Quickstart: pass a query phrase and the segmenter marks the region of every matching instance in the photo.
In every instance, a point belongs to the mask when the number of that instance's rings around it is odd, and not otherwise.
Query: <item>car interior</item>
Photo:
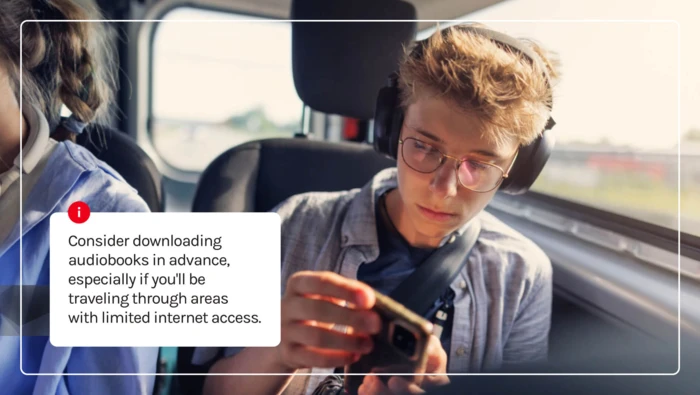
[[[113,125],[99,125],[77,142],[114,168],[139,192],[153,212],[266,212],[294,194],[312,191],[338,191],[361,187],[377,172],[395,163],[374,151],[371,139],[377,91],[385,85],[405,46],[417,38],[426,37],[439,19],[448,24],[485,15],[492,19],[513,19],[507,8],[534,3],[527,0],[381,0],[328,1],[318,0],[161,0],[80,1],[100,8],[118,31],[117,46],[121,71],[117,105],[123,116]],[[672,214],[637,214],[634,204],[623,201],[617,206],[591,203],[584,196],[605,196],[603,192],[556,194],[542,185],[522,195],[498,194],[486,210],[536,243],[547,253],[555,270],[549,363],[522,369],[524,373],[556,373],[564,376],[534,376],[455,377],[452,384],[433,393],[466,393],[469,386],[477,393],[530,393],[562,388],[565,393],[609,392],[614,393],[698,393],[693,372],[700,371],[700,237],[693,199],[700,197],[700,150],[671,152],[670,156],[599,145],[576,147],[561,136],[551,156],[546,176],[575,177],[587,188],[613,188],[618,179],[599,184],[586,181],[593,174],[618,172],[621,179],[637,177],[636,170],[671,164],[667,178],[682,195],[684,209],[676,192]],[[162,347],[155,394],[200,394],[205,367],[192,364],[192,348]],[[244,24],[167,23],[168,20],[271,20],[250,28],[271,30],[265,40],[277,42],[285,51],[250,57],[258,52],[240,42],[235,48],[226,45],[243,37]],[[271,108],[290,97],[285,106],[298,109],[295,115],[273,122],[257,103],[240,104],[236,96],[260,98]],[[166,103],[191,102],[196,95],[202,104],[190,113]],[[197,59],[196,40],[207,40],[203,47],[216,49],[209,58]],[[565,113],[559,127],[566,130],[575,111],[558,108],[555,100],[554,111]],[[212,103],[229,100],[233,103],[216,115]],[[560,5],[573,16],[581,6],[573,2]],[[243,26],[233,32],[211,33],[225,25]],[[686,7],[672,2],[670,13],[686,14]],[[635,6],[633,1],[620,0],[620,13]],[[692,52],[694,38],[688,38],[683,50]],[[215,71],[241,75],[204,76]],[[583,17],[596,18],[594,5]],[[700,103],[697,96],[687,96],[695,107]],[[700,82],[694,68],[690,81]],[[217,121],[204,119],[208,110]],[[347,22],[316,22],[312,20],[341,20]],[[681,20],[682,30],[690,20]]]

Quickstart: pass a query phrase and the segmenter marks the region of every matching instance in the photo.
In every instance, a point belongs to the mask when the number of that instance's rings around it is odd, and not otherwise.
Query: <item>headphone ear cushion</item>
[[[389,152],[390,156],[394,159],[398,159],[399,140],[403,124],[404,116],[404,112],[402,107],[398,106],[394,109],[392,118],[391,131],[389,137]]]
[[[516,160],[512,167],[509,177],[505,179],[499,188],[499,190],[512,195],[518,195],[527,192],[534,183],[546,164],[554,147],[555,139],[553,135],[545,130],[537,139],[527,146],[521,147]]]
[[[392,148],[392,134],[394,127],[396,105],[398,94],[398,88],[391,86],[387,86],[380,89],[377,98],[374,121],[373,134],[374,139],[373,144],[376,151],[382,154],[395,157],[395,148]]]

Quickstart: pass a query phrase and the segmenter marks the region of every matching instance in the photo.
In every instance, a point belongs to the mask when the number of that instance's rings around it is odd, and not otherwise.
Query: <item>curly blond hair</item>
[[[523,54],[473,31],[470,27],[487,28],[482,24],[471,23],[439,29],[421,44],[419,49],[407,50],[399,68],[399,85],[402,107],[407,108],[421,92],[429,92],[446,98],[463,110],[477,115],[487,126],[483,138],[500,146],[509,141],[515,141],[524,146],[536,139],[545,126],[549,117],[552,100],[553,86],[559,77],[559,62],[555,54],[544,49],[533,40],[521,39],[523,43],[531,48],[539,57],[546,70],[541,70],[539,65]]]

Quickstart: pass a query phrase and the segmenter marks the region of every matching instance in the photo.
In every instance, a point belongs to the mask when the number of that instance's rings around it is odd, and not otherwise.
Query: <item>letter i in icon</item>
[[[90,215],[90,210],[89,206],[85,203],[81,201],[73,202],[69,207],[68,212],[69,219],[75,223],[81,224],[85,222],[89,219]]]

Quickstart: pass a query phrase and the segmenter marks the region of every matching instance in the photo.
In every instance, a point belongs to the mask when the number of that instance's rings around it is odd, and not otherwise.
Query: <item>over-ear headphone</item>
[[[388,85],[379,90],[376,105],[374,123],[374,146],[375,150],[394,159],[398,156],[398,142],[403,123],[404,112],[399,102],[398,72],[394,72],[389,77]],[[551,133],[547,133],[555,124],[554,120],[550,117],[544,129],[537,139],[528,145],[520,147],[518,155],[508,177],[504,179],[498,190],[511,194],[522,194],[530,188],[540,174],[548,159],[555,143],[555,138]],[[484,28],[460,25],[454,27],[473,32],[488,38],[495,42],[509,47],[523,54],[539,67],[543,72],[551,89],[551,84],[545,67],[538,55],[521,41],[505,34]],[[425,45],[427,39],[417,43],[413,50],[419,57]]]

